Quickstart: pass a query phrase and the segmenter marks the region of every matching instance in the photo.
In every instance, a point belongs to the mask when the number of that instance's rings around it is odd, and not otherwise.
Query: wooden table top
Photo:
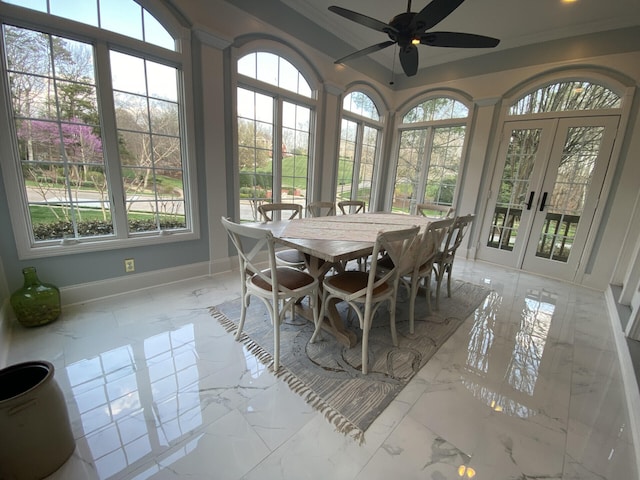
[[[277,221],[266,223],[255,223],[250,225],[270,230],[279,243],[298,250],[304,253],[332,263],[353,259],[371,253],[377,234],[381,231],[388,231],[397,230],[414,226],[426,227],[434,218],[384,212],[318,217],[311,217],[286,221]]]

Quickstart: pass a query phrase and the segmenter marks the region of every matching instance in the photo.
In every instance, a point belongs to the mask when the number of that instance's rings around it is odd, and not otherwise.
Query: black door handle
[[[531,210],[532,205],[535,193],[536,192],[532,191],[530,193],[529,199],[527,203],[527,210]]]
[[[544,209],[548,193],[549,192],[544,192],[542,198],[540,208],[539,210],[542,212]]]

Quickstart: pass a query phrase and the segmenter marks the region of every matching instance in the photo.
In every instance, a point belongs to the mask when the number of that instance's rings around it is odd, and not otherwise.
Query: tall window
[[[97,1],[78,9],[69,2],[36,2],[24,0],[0,1],[0,12],[11,12],[12,23],[2,23],[2,48],[5,53],[3,72],[9,95],[9,133],[2,133],[10,156],[2,162],[14,162],[5,180],[11,197],[12,190],[24,199],[22,221],[13,222],[24,227],[15,235],[28,241],[19,242],[22,256],[52,255],[53,244],[62,254],[75,250],[107,248],[135,239],[147,243],[168,233],[193,234],[193,228],[190,186],[187,181],[188,165],[185,119],[185,102],[180,86],[183,82],[183,53],[176,51],[176,39],[146,10],[132,0]],[[93,33],[94,39],[86,40],[86,32]],[[76,38],[79,28],[84,34],[83,39]]]
[[[250,221],[258,220],[257,207],[264,202],[282,202],[302,204],[305,208],[309,180],[308,171],[310,163],[311,130],[314,117],[315,103],[310,85],[299,70],[283,57],[267,52],[254,52],[241,57],[237,63],[239,77],[237,91],[237,118],[239,173],[240,219]]]
[[[417,203],[429,203],[450,206],[455,204],[456,190],[465,141],[466,127],[469,110],[464,104],[452,98],[446,97],[435,97],[427,100],[413,107],[404,115],[400,127],[400,141],[392,209],[396,211],[415,214]]]
[[[372,99],[366,94],[360,91],[348,93],[343,102],[343,115],[341,124],[336,197],[336,202],[343,200],[361,200],[370,205],[371,195],[374,178],[374,167],[378,156],[381,128],[382,128],[378,109]]]

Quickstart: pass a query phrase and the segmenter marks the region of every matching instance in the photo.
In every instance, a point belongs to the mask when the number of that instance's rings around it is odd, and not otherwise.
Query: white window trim
[[[387,114],[387,107],[378,93],[365,85],[359,84],[350,87],[341,99],[341,118],[356,123],[359,134],[356,142],[356,147],[359,153],[358,158],[354,160],[354,171],[356,166],[359,174],[362,158],[362,136],[364,127],[372,128],[378,131],[376,150],[373,167],[371,191],[367,209],[376,204],[376,199],[379,195],[378,192],[380,183],[382,151],[384,147],[385,127],[385,121]],[[379,119],[377,120],[344,109],[344,98],[355,92],[359,92],[367,95],[374,104],[378,111]],[[334,181],[334,189],[337,193],[337,169]],[[342,133],[340,128],[338,142],[340,142]],[[352,181],[355,181],[355,174]]]
[[[435,90],[412,98],[404,103],[398,111],[394,128],[394,138],[393,147],[394,163],[387,182],[386,189],[387,194],[385,208],[391,209],[398,167],[400,143],[402,132],[406,130],[425,129],[434,129],[440,127],[461,125],[465,127],[465,136],[455,190],[452,206],[456,206],[460,197],[460,191],[466,168],[469,145],[475,106],[471,99],[457,92],[446,90]],[[468,115],[463,118],[455,118],[422,122],[404,123],[403,119],[406,114],[416,106],[429,100],[444,97],[449,98],[461,103],[468,108]]]
[[[134,39],[58,17],[0,2],[3,23],[11,23],[23,28],[41,29],[45,27],[46,32],[90,43],[98,48],[107,44],[113,49],[138,55],[143,51],[146,58],[168,64],[168,60],[181,69],[183,82],[178,86],[184,108],[180,113],[184,127],[182,159],[186,166],[183,180],[185,187],[185,217],[191,225],[189,231],[168,231],[134,234],[125,238],[112,236],[88,237],[80,239],[32,242],[26,195],[22,178],[16,160],[19,156],[15,142],[16,134],[12,114],[9,89],[4,62],[1,63],[0,90],[5,99],[0,112],[0,128],[11,141],[0,142],[0,163],[18,256],[21,260],[162,244],[200,239],[200,231],[196,171],[194,107],[192,89],[184,87],[192,84],[192,70],[190,44],[190,31],[174,21],[164,25],[176,39],[178,51],[174,52]],[[160,15],[156,17],[164,21],[169,15]],[[117,36],[118,46],[112,45]],[[144,1],[145,9],[149,2]],[[155,15],[156,11],[148,10]]]
[[[240,216],[240,192],[238,187],[240,182],[237,121],[238,117],[237,106],[237,88],[243,88],[273,97],[276,102],[286,99],[307,107],[311,110],[312,116],[309,131],[311,136],[309,142],[309,161],[307,173],[307,201],[313,198],[313,194],[317,187],[317,180],[313,174],[316,170],[318,155],[316,151],[319,135],[319,123],[323,113],[321,95],[322,95],[320,77],[306,58],[293,48],[284,43],[268,38],[250,40],[237,46],[231,50],[231,82],[233,86],[231,90],[231,110],[233,122],[232,138],[233,152],[233,203],[236,209],[238,220]],[[267,52],[281,57],[291,63],[303,76],[311,88],[311,96],[308,97],[286,89],[243,75],[238,72],[237,65],[238,60],[249,53]],[[273,188],[276,189],[276,182],[274,182]]]

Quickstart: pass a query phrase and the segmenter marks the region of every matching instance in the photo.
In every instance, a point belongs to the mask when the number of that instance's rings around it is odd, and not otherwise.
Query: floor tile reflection
[[[44,358],[55,364],[57,381],[65,393],[77,447],[71,459],[49,478],[54,480],[175,479],[385,479],[389,478],[490,479],[544,478],[570,480],[638,478],[621,377],[602,294],[564,283],[457,258],[453,278],[489,286],[492,292],[367,431],[363,446],[334,431],[330,423],[278,379],[209,315],[208,307],[239,296],[236,273],[196,279],[66,308],[60,321],[37,329],[14,327],[8,363]]]

